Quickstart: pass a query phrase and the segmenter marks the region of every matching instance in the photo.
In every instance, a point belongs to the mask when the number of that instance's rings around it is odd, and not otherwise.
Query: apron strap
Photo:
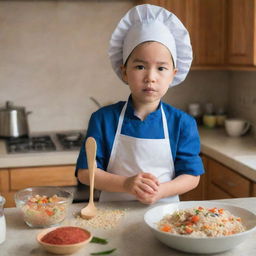
[[[113,144],[110,157],[109,160],[109,161],[108,165],[107,170],[109,166],[112,166],[113,161],[116,150],[117,143],[118,139],[117,141],[117,135],[118,137],[121,133],[121,130],[124,118],[125,112],[127,107],[128,101],[127,101],[122,109],[119,119],[117,129],[115,135]]]
[[[163,125],[164,135],[165,139],[169,139],[169,135],[167,121],[166,116],[163,109],[162,104],[161,102],[161,107],[162,119]]]

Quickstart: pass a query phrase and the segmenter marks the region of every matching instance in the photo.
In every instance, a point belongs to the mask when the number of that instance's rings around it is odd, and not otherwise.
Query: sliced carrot
[[[186,226],[185,229],[185,230],[187,234],[191,234],[193,232],[193,228],[192,230],[191,228]]]
[[[197,215],[195,215],[191,217],[191,221],[194,223],[197,223],[199,220],[201,218]]]
[[[54,212],[47,209],[44,211],[46,212],[48,216],[50,216],[54,215]]]
[[[161,231],[167,232],[171,231],[171,227],[169,225],[165,225],[161,227]]]
[[[221,214],[223,214],[224,209],[220,208],[222,209],[218,209],[218,213]]]
[[[216,208],[209,209],[210,212],[215,213],[217,209],[218,208]]]

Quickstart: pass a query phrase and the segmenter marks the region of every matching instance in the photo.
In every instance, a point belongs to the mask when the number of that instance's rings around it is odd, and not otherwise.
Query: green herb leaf
[[[200,211],[198,209],[194,211],[196,212],[195,213],[198,215]]]
[[[107,255],[112,253],[117,249],[116,248],[106,251],[91,253],[89,254],[91,255]]]
[[[93,243],[103,244],[107,244],[109,242],[107,240],[102,238],[96,237],[94,236],[90,242]]]

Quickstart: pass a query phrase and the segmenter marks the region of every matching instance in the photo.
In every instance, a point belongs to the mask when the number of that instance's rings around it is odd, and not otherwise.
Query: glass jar
[[[1,196],[0,197],[0,244],[4,242],[6,238],[6,222],[4,214],[4,210],[5,198]]]

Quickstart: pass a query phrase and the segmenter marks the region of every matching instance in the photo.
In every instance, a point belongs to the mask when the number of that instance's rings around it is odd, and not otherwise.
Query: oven
[[[84,141],[84,137],[85,131],[68,131],[63,132],[59,132],[46,134],[34,134],[30,136],[21,137],[5,139],[6,148],[8,154],[40,153],[49,152],[74,151],[77,151],[78,155],[81,146]],[[73,193],[74,197],[73,203],[77,203],[89,201],[89,186],[83,184],[78,181],[76,186],[62,186],[62,188],[69,191]],[[100,191],[95,190],[94,195],[94,200],[97,201],[99,200]]]

